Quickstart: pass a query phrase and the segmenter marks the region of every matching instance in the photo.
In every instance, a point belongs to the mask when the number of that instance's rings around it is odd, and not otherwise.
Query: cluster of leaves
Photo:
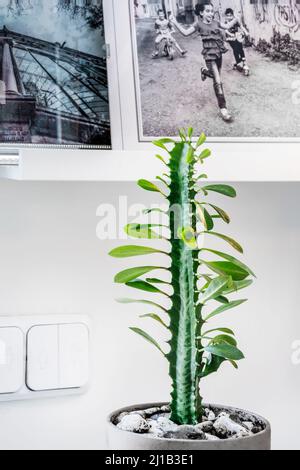
[[[264,54],[271,59],[275,61],[287,62],[291,66],[296,66],[300,64],[300,50],[299,41],[293,40],[289,34],[282,34],[274,29],[272,37],[270,43],[263,39],[260,39],[256,47],[258,51]]]
[[[195,143],[193,139],[193,129],[180,132],[180,140],[164,139],[153,142],[168,155],[169,161],[161,155],[156,156],[169,170],[161,177],[157,177],[159,183],[155,184],[146,180],[139,180],[138,185],[145,190],[159,193],[168,200],[170,206],[168,226],[149,224],[128,224],[125,229],[128,236],[136,239],[167,240],[170,244],[170,250],[163,251],[152,247],[129,245],[114,249],[109,255],[118,258],[126,258],[157,254],[164,255],[171,260],[171,267],[150,265],[129,268],[116,275],[115,282],[150,294],[166,296],[171,301],[172,307],[168,309],[151,300],[122,299],[122,303],[134,303],[141,302],[149,307],[159,309],[163,313],[146,313],[141,317],[150,318],[159,323],[171,333],[170,352],[166,353],[156,340],[141,328],[130,328],[152,344],[162,352],[170,363],[170,374],[173,381],[173,420],[185,424],[192,424],[201,418],[198,391],[200,380],[217,371],[224,362],[228,361],[237,369],[237,362],[245,357],[238,347],[234,332],[225,326],[209,328],[208,321],[244,303],[246,299],[230,300],[230,295],[251,285],[254,274],[250,268],[233,255],[207,247],[199,247],[198,237],[214,237],[227,244],[239,253],[243,253],[242,247],[236,240],[215,230],[216,222],[230,223],[230,217],[223,209],[207,200],[210,193],[217,193],[232,198],[236,197],[236,190],[228,185],[202,183],[208,176],[197,171],[197,166],[203,164],[211,154],[210,150],[201,148],[207,139],[203,133]],[[172,227],[171,212],[173,203],[182,204],[183,220],[185,224],[176,228]],[[149,278],[149,274],[156,271],[167,272],[171,275],[170,283],[162,277]],[[163,237],[158,229],[169,228],[170,237]],[[186,412],[191,400],[195,400],[190,413]],[[209,304],[213,304],[213,310],[208,310]],[[191,370],[195,371],[189,376]]]
[[[75,0],[58,0],[58,10],[66,11],[73,17],[82,16],[85,20],[88,25],[91,29],[97,29],[101,30],[101,33],[104,37],[104,26],[103,9],[102,0],[98,0],[97,5],[91,4],[87,0],[86,5],[78,5],[78,2]]]
[[[7,11],[16,17],[21,16],[24,12],[28,10],[33,9],[33,7],[30,0],[9,0],[7,3]]]

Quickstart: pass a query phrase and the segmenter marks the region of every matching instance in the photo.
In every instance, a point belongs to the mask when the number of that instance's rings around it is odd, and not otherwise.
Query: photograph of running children
[[[176,136],[177,130],[192,124],[196,131],[205,131],[210,138],[223,140],[248,139],[261,140],[283,139],[292,141],[300,137],[300,0],[183,0],[129,0],[131,8],[133,49],[135,61],[136,91],[139,115],[139,141],[149,141],[154,138],[164,136]]]

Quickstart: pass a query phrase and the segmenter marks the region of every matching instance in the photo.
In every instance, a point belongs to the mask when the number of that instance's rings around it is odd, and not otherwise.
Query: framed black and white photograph
[[[111,135],[107,67],[107,55],[104,25],[103,0],[0,0],[0,71],[1,75],[0,104],[0,145],[20,147],[32,146],[103,149],[111,149]]]
[[[300,0],[177,0],[129,0],[138,133],[139,142],[148,142],[157,137],[177,135],[178,129],[193,126],[196,133],[204,131],[213,142],[267,142],[274,141],[299,142],[300,135]]]

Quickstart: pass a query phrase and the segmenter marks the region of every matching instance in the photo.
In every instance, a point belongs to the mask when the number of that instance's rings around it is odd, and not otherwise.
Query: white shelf
[[[164,170],[163,166],[154,156],[156,149],[152,146],[145,146],[145,151],[99,151],[35,149],[25,149],[20,151],[20,159],[19,166],[0,166],[0,177],[29,181],[128,181],[135,181],[142,177],[152,180]],[[210,181],[300,181],[300,159],[299,144],[287,146],[283,143],[263,144],[251,144],[247,145],[235,143],[234,145],[224,144],[212,144],[207,146],[213,150],[213,155],[204,166],[203,170],[208,174]]]

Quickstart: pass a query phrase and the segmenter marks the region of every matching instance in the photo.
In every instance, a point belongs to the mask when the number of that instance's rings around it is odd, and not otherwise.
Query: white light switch
[[[58,325],[44,325],[42,326],[34,326],[29,330],[27,338],[27,385],[32,391],[52,390],[58,388],[59,373],[58,354]]]
[[[24,372],[25,368],[24,363],[24,336],[22,331],[18,328],[12,327],[0,328],[0,394],[9,394],[18,392],[22,386],[24,381]]]
[[[27,341],[28,345],[27,370],[27,386],[34,391],[40,391],[77,388],[83,387],[87,384],[89,376],[89,331],[86,325],[78,323],[76,324],[67,324],[35,326],[29,331]]]
[[[87,384],[89,377],[89,332],[87,327],[82,324],[76,324],[72,325],[59,325],[59,358],[60,388],[76,388],[85,386]]]

